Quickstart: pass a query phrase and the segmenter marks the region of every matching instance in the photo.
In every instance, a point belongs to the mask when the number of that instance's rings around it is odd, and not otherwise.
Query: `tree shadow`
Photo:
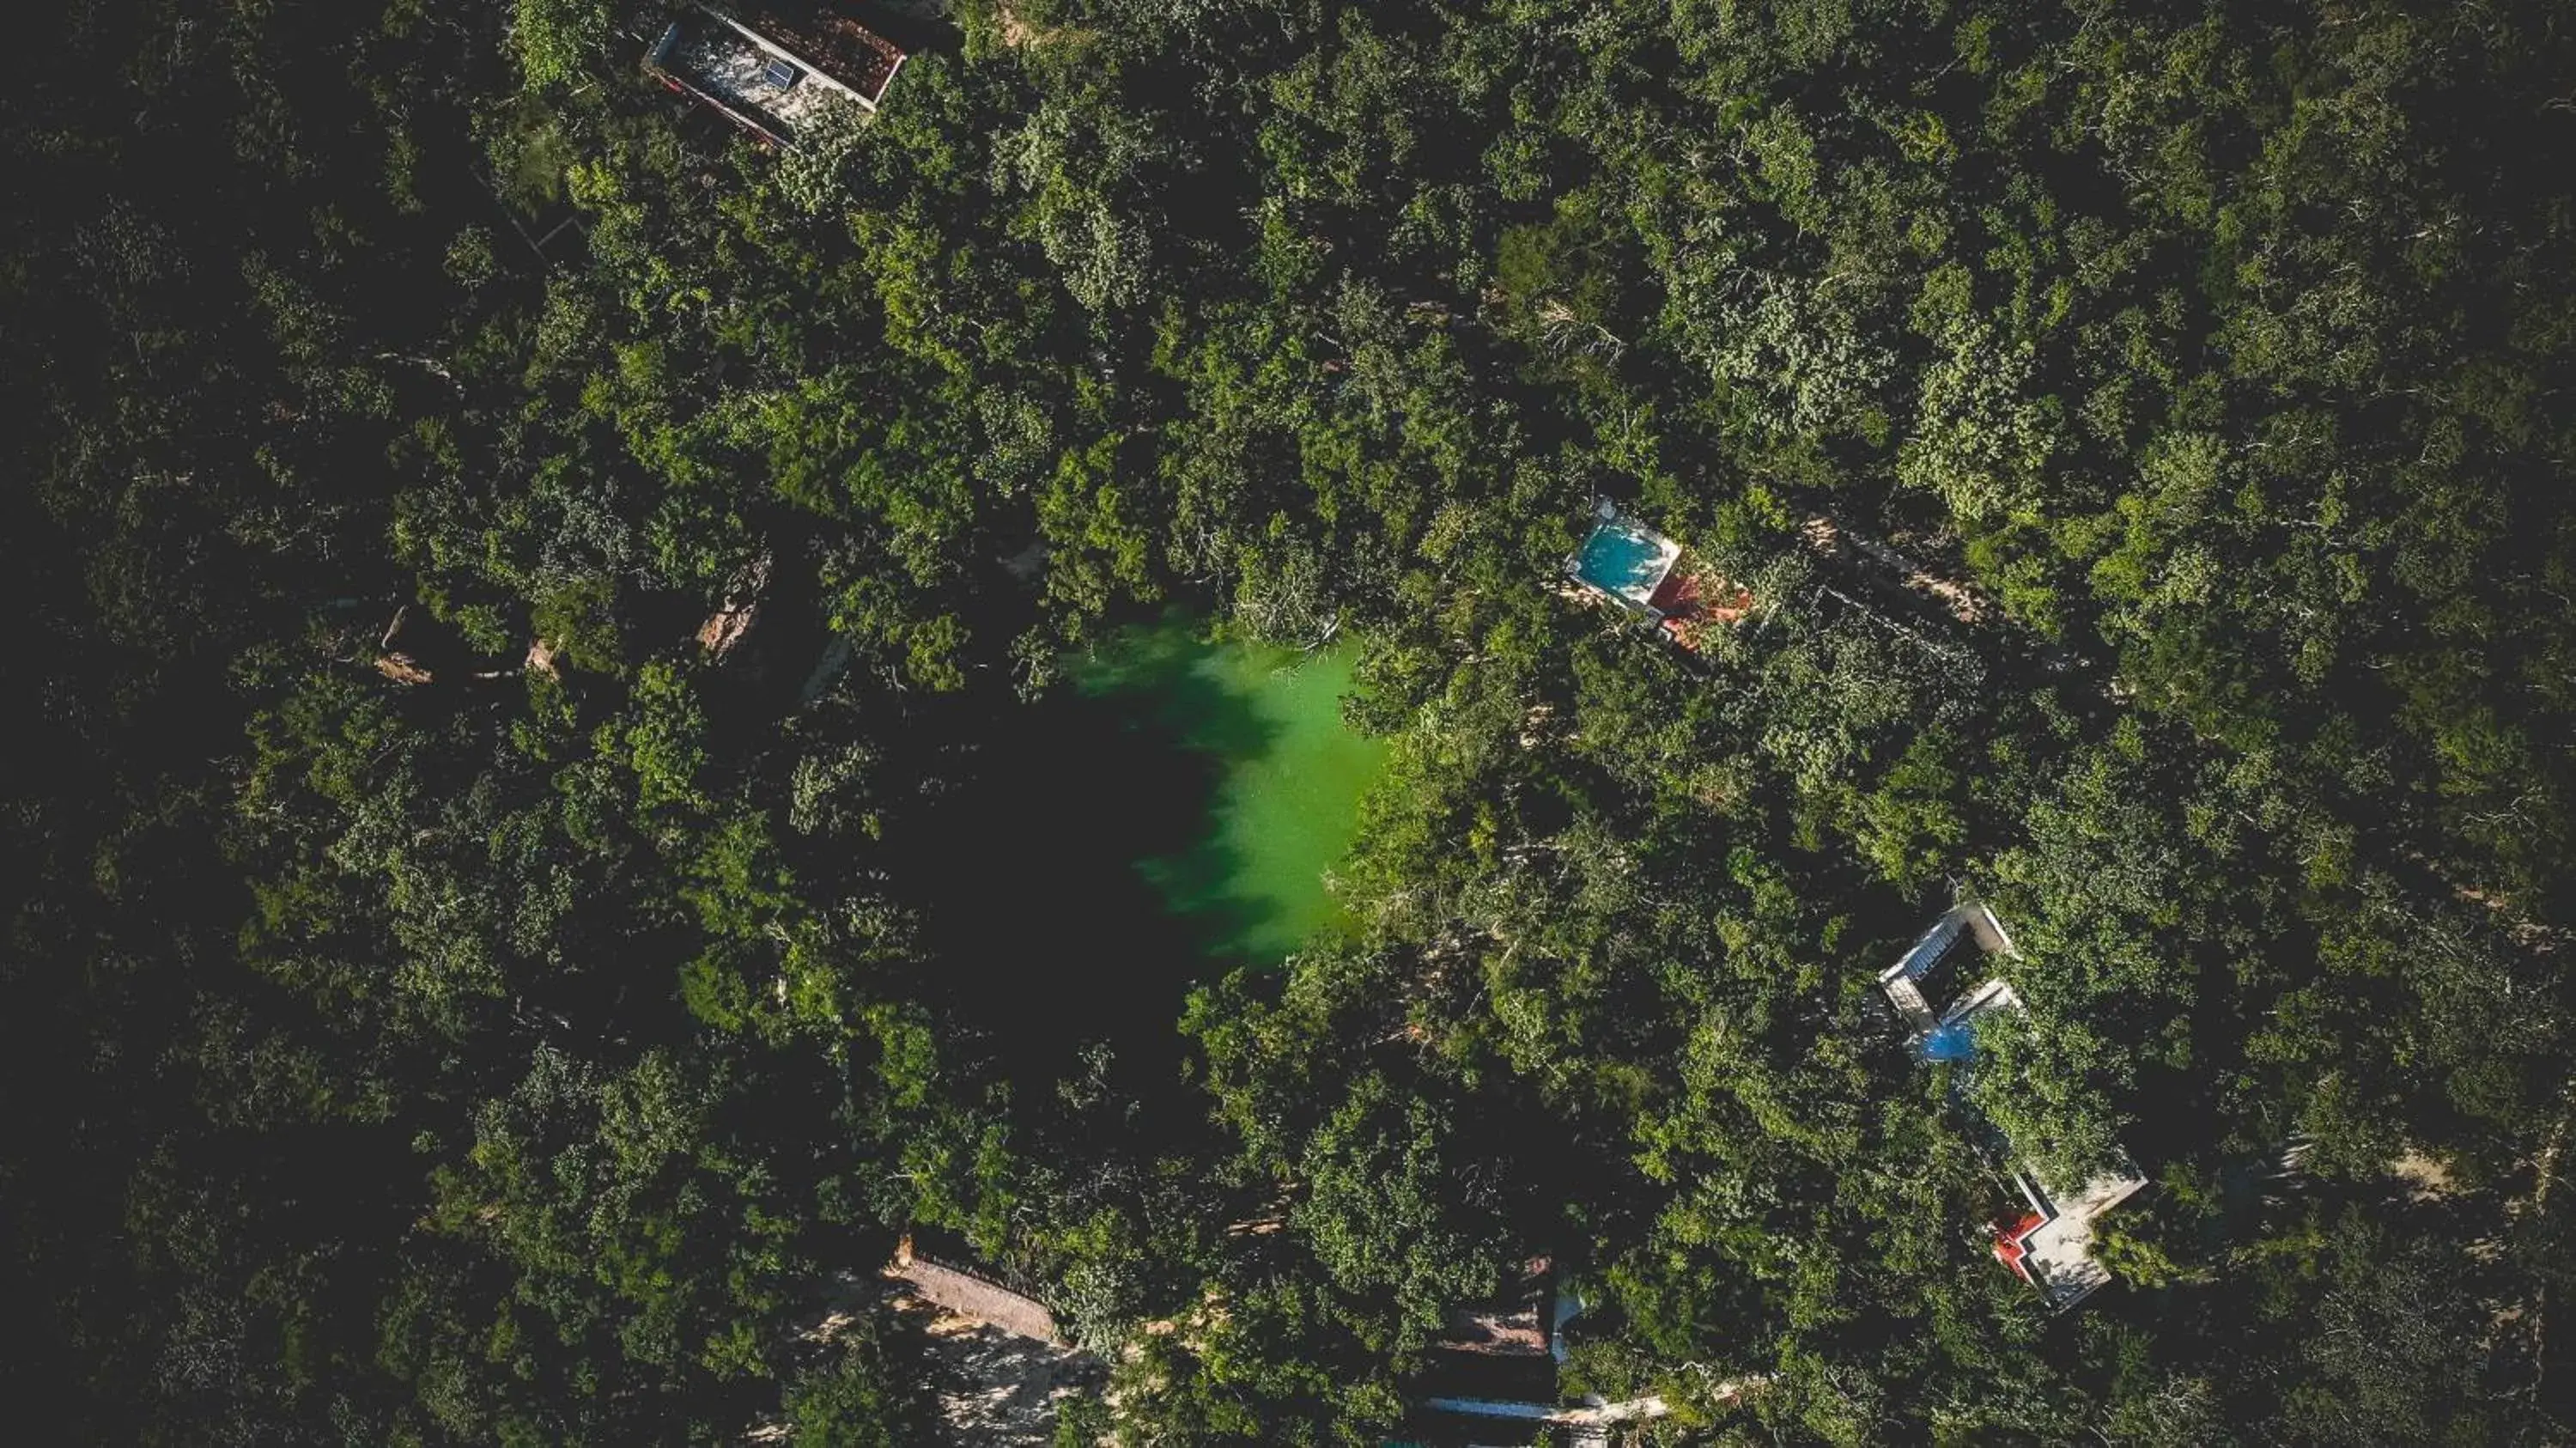
[[[1242,896],[1231,884],[1243,861],[1218,832],[1217,807],[1229,767],[1271,747],[1280,732],[1220,670],[1201,666],[1214,649],[1180,619],[1126,630],[1091,655],[1070,662],[1072,686],[1005,715],[980,751],[981,765],[972,783],[937,812],[924,838],[926,876],[943,882],[930,924],[953,1010],[986,1032],[1010,1075],[1032,1085],[1060,1077],[1090,1043],[1105,1042],[1130,1066],[1177,1065],[1180,1042],[1171,1027],[1189,987],[1233,964],[1228,946],[1274,918],[1274,904]]]
[[[861,0],[847,8],[860,23],[911,55],[937,52],[953,54],[961,49],[965,35],[947,5],[937,0]]]

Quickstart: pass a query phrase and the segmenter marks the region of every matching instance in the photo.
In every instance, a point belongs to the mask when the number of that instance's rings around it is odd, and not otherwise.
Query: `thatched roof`
[[[703,624],[697,635],[697,641],[708,656],[720,660],[729,653],[751,629],[757,618],[761,600],[769,579],[772,559],[769,553],[764,552],[729,578],[723,603]]]
[[[964,1271],[921,1259],[905,1250],[883,1270],[887,1278],[906,1284],[917,1296],[955,1314],[980,1321],[1018,1336],[1058,1345],[1066,1343],[1045,1305]]]

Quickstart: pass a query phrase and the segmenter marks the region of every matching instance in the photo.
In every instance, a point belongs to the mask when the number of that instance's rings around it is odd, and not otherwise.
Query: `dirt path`
[[[1066,1399],[1097,1391],[1106,1382],[1105,1370],[1098,1360],[1076,1349],[1016,1336],[976,1320],[959,1316],[903,1292],[898,1284],[892,1298],[896,1310],[923,1319],[939,1374],[943,1413],[953,1442],[963,1448],[1043,1448],[1052,1441],[1056,1417]]]

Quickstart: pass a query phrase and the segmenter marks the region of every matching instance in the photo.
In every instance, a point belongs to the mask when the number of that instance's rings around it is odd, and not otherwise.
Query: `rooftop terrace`
[[[824,0],[800,6],[761,7],[742,11],[742,24],[757,36],[805,60],[824,75],[850,91],[872,109],[879,104],[905,57],[897,46],[866,28],[841,5]]]
[[[830,107],[848,102],[873,112],[904,60],[901,50],[865,28],[829,0],[805,11],[748,11],[742,19],[702,5],[679,13],[648,55],[647,66],[673,88],[698,98],[771,144],[792,147]]]
[[[2098,1219],[2146,1185],[2146,1179],[2124,1158],[2113,1170],[2098,1174],[2073,1194],[2055,1194],[2034,1173],[2016,1169],[2014,1179],[2032,1209],[2020,1221],[1997,1234],[1996,1257],[2042,1293],[2057,1309],[2070,1308],[2110,1281],[2110,1273],[2092,1256],[2093,1226]]]

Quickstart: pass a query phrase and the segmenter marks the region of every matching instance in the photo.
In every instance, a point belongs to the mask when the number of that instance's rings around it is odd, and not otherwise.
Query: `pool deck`
[[[1679,543],[1624,512],[1606,497],[1595,502],[1592,527],[1562,568],[1569,596],[1603,598],[1656,630],[1686,652],[1699,652],[1711,630],[1733,627],[1755,612],[1753,593],[1714,570]]]

